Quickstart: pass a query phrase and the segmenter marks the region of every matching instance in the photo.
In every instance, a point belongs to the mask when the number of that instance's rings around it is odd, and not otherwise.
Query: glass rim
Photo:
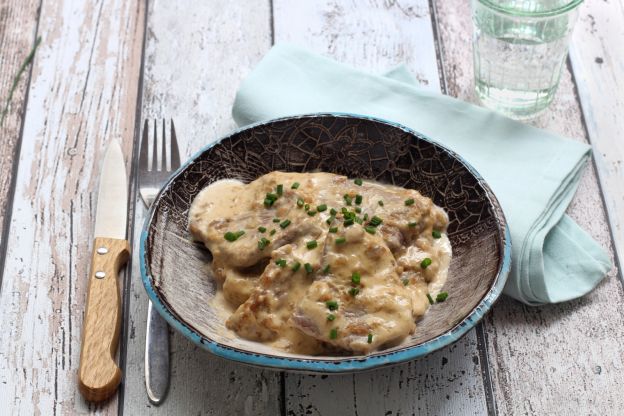
[[[526,17],[551,17],[564,14],[571,11],[580,5],[585,0],[570,0],[567,4],[551,10],[536,12],[525,11],[514,9],[510,9],[495,3],[491,0],[475,0],[479,3],[496,11],[509,16]]]

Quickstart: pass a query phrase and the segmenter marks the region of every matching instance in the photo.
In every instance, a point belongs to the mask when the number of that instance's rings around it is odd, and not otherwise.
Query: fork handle
[[[151,403],[158,405],[165,399],[169,385],[170,360],[169,353],[169,335],[168,326],[166,322],[155,309],[150,300],[148,307],[147,328],[145,350],[145,380],[148,397]]]

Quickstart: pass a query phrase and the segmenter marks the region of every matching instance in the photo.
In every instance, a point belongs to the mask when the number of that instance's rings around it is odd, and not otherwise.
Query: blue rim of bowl
[[[456,153],[426,136],[398,123],[374,117],[359,114],[336,112],[320,112],[282,117],[251,124],[238,129],[222,137],[198,151],[170,176],[154,201],[158,200],[163,191],[167,189],[173,180],[202,154],[216,144],[245,130],[281,121],[325,116],[364,119],[393,126],[442,148],[462,163],[475,177],[486,191],[490,203],[496,208],[495,216],[504,227],[504,231],[501,236],[502,244],[502,253],[496,278],[488,291],[481,300],[465,318],[448,331],[432,339],[420,344],[386,352],[382,351],[366,356],[338,357],[334,360],[324,357],[317,359],[290,357],[281,357],[251,352],[224,345],[206,338],[174,315],[165,305],[153,288],[151,276],[147,273],[146,249],[149,227],[157,204],[152,204],[144,223],[140,238],[140,271],[143,284],[153,305],[160,314],[172,327],[199,346],[219,357],[249,365],[273,369],[317,373],[351,373],[394,365],[421,357],[457,341],[478,323],[490,309],[501,294],[511,268],[511,238],[509,228],[499,204],[491,189],[482,177],[469,163]]]

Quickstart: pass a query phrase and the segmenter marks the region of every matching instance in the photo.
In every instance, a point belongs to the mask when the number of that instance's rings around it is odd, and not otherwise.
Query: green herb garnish
[[[329,233],[337,233],[338,229],[337,227],[332,227],[328,229]]]
[[[359,186],[362,186],[363,182],[364,181],[360,178],[356,178],[354,181],[355,184]]]
[[[410,206],[414,204],[415,200],[412,198],[408,198],[410,199],[405,200],[405,204],[406,206]]]
[[[354,219],[350,218],[346,219],[345,220],[343,224],[345,228],[346,227],[350,226],[354,224]]]
[[[367,226],[365,227],[364,227],[366,232],[370,233],[371,234],[375,234],[376,232],[376,228],[372,226]]]
[[[305,263],[304,266],[304,268],[308,274],[313,272],[313,269],[310,263]]]
[[[283,229],[284,229],[290,225],[291,223],[292,222],[288,219],[286,219],[280,223],[280,227]]]
[[[317,241],[315,240],[311,240],[306,242],[306,247],[311,250],[311,249],[315,249],[318,245]]]
[[[316,211],[312,210],[308,210],[310,211],[307,211],[308,216],[312,216],[316,215]]]
[[[272,219],[273,223],[279,223],[281,221],[280,218],[276,218],[278,217]]]
[[[330,321],[334,321],[336,317],[335,315],[330,313],[330,314],[327,315],[327,320]]]
[[[283,194],[283,184],[278,184],[276,188],[276,192],[278,196],[282,196]]]
[[[422,260],[420,264],[421,268],[425,269],[432,264],[432,262],[431,258],[426,258]]]
[[[301,265],[299,262],[295,262],[291,267],[292,271],[294,271],[295,272],[299,270]]]
[[[354,297],[359,294],[359,289],[357,288],[351,288],[348,293],[353,297]]]
[[[417,222],[409,222],[408,225],[408,227],[413,228],[417,226]]]
[[[297,201],[297,206],[299,207],[303,207],[304,205],[304,200],[302,198],[298,198]]]
[[[369,225],[376,227],[380,225],[383,221],[381,218],[375,215],[370,220]]]
[[[276,231],[275,229],[272,229],[269,234],[272,236],[273,235],[277,232]]]
[[[245,231],[241,230],[240,231],[234,232],[226,232],[224,235],[224,239],[230,242],[234,242],[235,241],[243,235],[245,234]]]
[[[282,268],[286,266],[287,265],[287,261],[284,259],[279,259],[275,261],[275,264]]]
[[[329,273],[330,269],[330,265],[328,263],[324,268],[322,272],[325,274]]]
[[[432,305],[434,304],[434,300],[433,299],[429,293],[426,294],[428,295],[426,295],[430,304]]]
[[[263,237],[258,242],[258,248],[259,250],[263,250],[270,244],[270,240],[267,239]]]
[[[346,205],[351,206],[352,204],[352,200],[351,196],[350,196],[347,194],[346,193],[343,197],[345,201]]]
[[[433,230],[432,233],[432,237],[436,239],[442,238],[441,237],[441,232],[437,230]]]
[[[260,226],[259,228],[258,226],[258,231],[262,233],[266,232],[266,228],[262,226]]]
[[[340,237],[335,239],[335,244],[344,244],[346,242],[346,238],[342,237]]]
[[[320,204],[322,205],[318,205],[316,209],[317,209],[318,212],[322,212],[327,210],[327,205],[325,204]]]
[[[355,198],[355,201],[356,205],[360,205],[361,204],[363,199],[362,195],[358,194],[357,194]]]
[[[379,200],[378,203],[378,205],[383,207],[384,205],[384,204],[383,200]]]
[[[370,344],[372,343],[373,338],[373,334],[371,333],[369,333],[367,339],[367,343]]]
[[[409,283],[409,279],[405,278],[407,279],[403,279],[402,281],[404,286],[407,286]]]
[[[330,210],[330,215],[335,216],[337,213],[336,209],[332,208]]]
[[[331,224],[335,219],[335,215],[331,215],[326,221],[327,224],[330,225],[331,225]]]
[[[338,331],[337,328],[332,328],[334,329],[331,329],[329,337],[331,338],[329,339],[336,339],[338,335]]]
[[[356,271],[352,273],[351,280],[353,284],[360,284],[361,278],[361,274],[358,272]]]
[[[436,297],[436,302],[444,302],[448,297],[448,293],[446,292],[440,292]]]
[[[291,186],[291,189],[298,189],[300,185],[298,182],[294,182]]]
[[[333,300],[329,300],[331,301],[326,301],[325,303],[327,307],[330,311],[334,311],[338,309],[338,302]]]

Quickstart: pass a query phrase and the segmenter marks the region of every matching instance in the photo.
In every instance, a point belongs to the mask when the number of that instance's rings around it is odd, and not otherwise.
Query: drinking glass
[[[475,92],[482,104],[515,119],[528,119],[534,117],[547,108],[552,101],[558,86],[562,67],[567,57],[569,39],[578,14],[578,7],[583,0],[472,0],[474,34],[473,35],[473,48],[475,79]]]

